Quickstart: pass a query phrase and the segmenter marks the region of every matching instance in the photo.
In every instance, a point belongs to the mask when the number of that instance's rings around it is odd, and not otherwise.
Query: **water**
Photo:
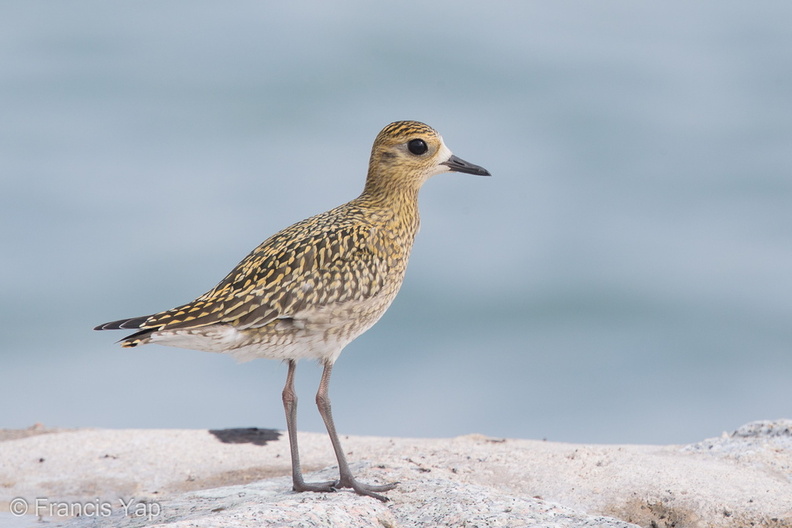
[[[148,2],[130,4],[26,2],[4,7],[0,22],[0,309],[3,321],[0,426],[219,428],[240,426],[285,427],[279,398],[286,367],[270,360],[237,365],[229,357],[153,346],[128,351],[111,344],[124,334],[91,332],[96,323],[166,309],[206,291],[255,245],[277,229],[354,197],[361,190],[372,139],[382,126],[396,119],[420,119],[439,129],[456,155],[490,169],[492,179],[450,174],[434,178],[422,192],[422,227],[402,293],[379,325],[348,347],[337,364],[331,388],[338,427],[343,433],[427,437],[473,433],[579,442],[683,443],[715,435],[754,419],[789,417],[792,412],[792,69],[791,3],[718,1],[695,3],[584,2],[459,4],[448,2],[304,4]],[[298,369],[301,430],[323,430],[312,401],[320,368],[308,362]]]

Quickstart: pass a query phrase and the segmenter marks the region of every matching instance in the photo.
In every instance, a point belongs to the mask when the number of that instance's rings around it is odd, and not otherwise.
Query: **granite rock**
[[[588,445],[492,438],[476,435],[447,439],[422,439],[346,437],[344,443],[359,479],[371,482],[401,482],[384,503],[346,491],[326,494],[295,493],[290,490],[288,438],[278,431],[250,429],[217,431],[193,430],[39,430],[0,433],[0,513],[0,527],[43,526],[48,526],[91,527],[327,526],[384,527],[583,527],[722,528],[743,527],[792,528],[792,420],[750,423],[731,433],[686,446],[618,445]],[[321,433],[299,433],[304,467],[313,480],[330,480],[337,476],[328,439]],[[21,511],[22,503],[27,504],[27,515],[14,516]],[[83,514],[75,518],[59,517],[62,513]],[[72,512],[57,511],[70,505]]]

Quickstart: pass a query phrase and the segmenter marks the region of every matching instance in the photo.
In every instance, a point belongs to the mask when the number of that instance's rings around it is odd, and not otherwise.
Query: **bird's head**
[[[366,187],[371,189],[418,190],[431,176],[450,171],[486,176],[491,175],[487,170],[479,166],[466,162],[452,154],[437,131],[425,124],[415,121],[398,121],[388,125],[379,133],[373,144]]]

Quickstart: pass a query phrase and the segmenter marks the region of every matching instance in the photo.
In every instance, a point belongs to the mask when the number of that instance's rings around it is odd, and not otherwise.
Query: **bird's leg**
[[[385,502],[387,498],[377,493],[390,490],[396,487],[397,483],[381,485],[368,485],[357,482],[350,471],[335,428],[331,410],[331,403],[328,394],[329,382],[332,370],[332,363],[326,361],[316,397],[316,402],[321,416],[324,421],[334,449],[339,466],[340,476],[338,487],[353,489],[357,494],[370,496]]]
[[[282,393],[282,397],[285,411],[289,438],[292,466],[293,490],[300,492],[305,491],[326,492],[335,491],[338,481],[333,481],[314,483],[306,483],[303,478],[300,463],[297,436],[296,420],[297,398],[294,388],[294,375],[296,367],[296,360],[289,360],[287,379]]]

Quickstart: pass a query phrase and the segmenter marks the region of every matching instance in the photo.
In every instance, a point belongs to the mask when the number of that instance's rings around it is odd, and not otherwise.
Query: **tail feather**
[[[152,329],[144,329],[139,331],[124,338],[118,342],[123,348],[131,348],[136,346],[140,344],[144,344],[149,342],[149,336],[158,329],[154,328]]]
[[[119,341],[122,347],[129,348],[148,342],[147,338],[161,327],[147,328],[143,328],[145,324],[152,316],[142,316],[139,317],[124,319],[101,324],[94,328],[94,330],[110,330],[127,329],[140,330],[126,337]]]
[[[97,326],[93,330],[106,330],[129,329],[140,329],[151,316],[141,316],[143,317],[138,317],[119,320],[106,323]]]

